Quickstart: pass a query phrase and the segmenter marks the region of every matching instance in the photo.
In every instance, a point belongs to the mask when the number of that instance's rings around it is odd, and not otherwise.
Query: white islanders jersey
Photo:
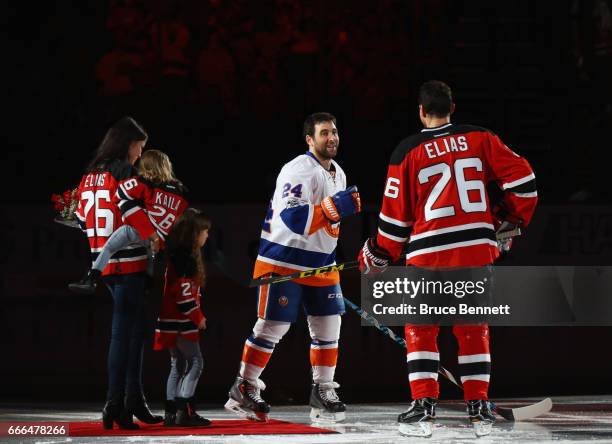
[[[284,275],[299,271],[335,264],[335,254],[339,232],[339,223],[333,224],[324,216],[320,204],[324,198],[346,189],[346,177],[344,172],[336,162],[332,160],[330,171],[326,170],[311,153],[307,152],[284,165],[277,179],[275,191],[262,228],[259,251],[253,277],[257,278],[269,273],[274,273]],[[338,271],[297,280],[298,283],[316,286],[334,285],[340,281]]]

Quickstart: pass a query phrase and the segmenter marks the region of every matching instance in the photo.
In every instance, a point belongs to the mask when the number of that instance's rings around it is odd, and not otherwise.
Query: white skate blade
[[[241,404],[230,397],[224,406],[226,410],[230,411],[235,414],[242,418],[248,419],[253,421],[264,422],[268,421],[268,414],[261,412],[256,412],[242,408]]]
[[[483,421],[476,421],[472,422],[472,426],[475,434],[478,437],[486,436],[490,434],[492,430],[492,425],[494,424],[490,421],[485,420]]]
[[[404,436],[421,437],[428,437],[432,436],[434,423],[431,421],[419,421],[421,422],[409,423],[399,423],[399,433]]]
[[[337,413],[328,412],[323,409],[311,408],[310,417],[313,422],[329,423],[333,423],[340,422],[345,420],[345,412],[335,412]]]

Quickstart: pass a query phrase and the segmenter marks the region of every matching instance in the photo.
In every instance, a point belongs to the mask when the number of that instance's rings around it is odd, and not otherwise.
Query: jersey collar
[[[431,128],[425,128],[420,131],[422,132],[436,131],[439,130],[444,129],[452,125],[453,124],[449,122],[449,123],[439,126]]]
[[[330,165],[330,170],[325,169],[319,161],[314,155],[312,152],[308,151],[305,153],[308,157],[309,156],[315,160],[326,172],[335,171],[335,167],[333,159],[331,160]]]

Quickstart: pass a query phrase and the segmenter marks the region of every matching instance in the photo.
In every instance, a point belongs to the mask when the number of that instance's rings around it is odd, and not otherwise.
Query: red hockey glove
[[[356,186],[352,186],[344,190],[339,192],[331,196],[324,198],[320,204],[324,215],[330,222],[335,223],[339,222],[344,217],[361,212],[361,203],[359,194]]]
[[[389,263],[390,259],[387,253],[378,246],[375,238],[369,238],[364,244],[358,256],[359,266],[360,271],[364,274],[372,274],[384,272]]]

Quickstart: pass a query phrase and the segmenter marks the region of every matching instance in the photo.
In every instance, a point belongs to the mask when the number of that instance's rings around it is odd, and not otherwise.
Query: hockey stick
[[[326,273],[357,268],[359,265],[358,261],[352,261],[334,265],[329,265],[317,268],[301,271],[286,275],[276,276],[251,280],[250,287],[254,287],[288,281],[302,278],[315,276]],[[520,226],[513,229],[497,232],[496,237],[498,241],[503,241],[521,234]]]
[[[351,261],[334,265],[329,265],[321,267],[298,272],[286,275],[267,277],[269,278],[253,279],[250,284],[249,287],[255,287],[263,285],[276,283],[314,276],[330,272],[339,271],[356,268],[360,265],[358,261]]]
[[[537,417],[550,411],[552,407],[552,401],[550,397],[533,404],[515,408],[507,408],[498,406],[492,402],[492,409],[505,419],[511,421],[520,421]],[[359,315],[363,319],[369,324],[375,327],[380,331],[406,350],[406,343],[404,339],[398,336],[389,328],[379,323],[379,321],[356,304],[344,297],[345,303]],[[449,370],[440,365],[438,372],[462,390],[462,385],[456,379]]]

